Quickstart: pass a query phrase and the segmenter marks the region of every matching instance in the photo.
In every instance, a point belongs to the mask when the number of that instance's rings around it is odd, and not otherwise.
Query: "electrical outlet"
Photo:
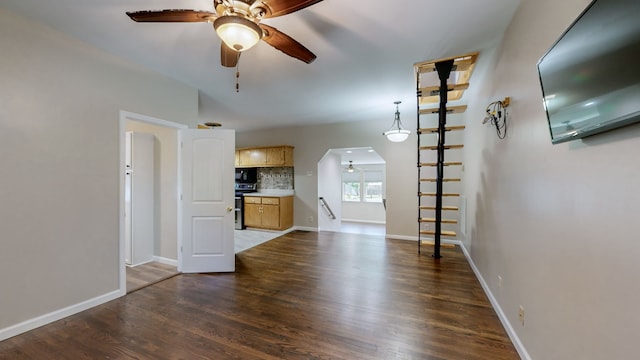
[[[308,216],[308,220],[307,218],[309,224],[313,223],[314,219],[314,217],[312,216]]]
[[[498,275],[498,288],[502,288],[503,283],[503,279],[502,276]]]
[[[525,311],[523,306],[521,304],[519,307],[519,320],[522,326],[526,325],[525,324]]]

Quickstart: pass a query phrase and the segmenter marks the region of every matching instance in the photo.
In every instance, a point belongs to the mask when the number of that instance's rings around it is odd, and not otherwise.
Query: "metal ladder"
[[[450,100],[460,100],[464,92],[469,86],[469,79],[473,70],[478,53],[473,53],[460,56],[419,63],[414,65],[416,73],[417,112],[418,124],[418,221],[419,225],[418,240],[418,253],[421,253],[423,245],[433,245],[434,249],[433,257],[437,259],[442,257],[440,252],[442,236],[456,237],[457,233],[452,230],[444,230],[442,225],[449,226],[458,224],[458,219],[443,218],[443,212],[448,213],[459,211],[459,206],[445,203],[444,199],[460,198],[460,194],[453,192],[445,192],[444,188],[445,184],[461,182],[461,177],[445,177],[445,168],[457,167],[461,173],[462,161],[445,161],[445,150],[461,150],[464,146],[460,144],[446,144],[446,132],[465,130],[465,125],[447,125],[447,116],[451,114],[461,114],[467,109],[466,105],[446,106]],[[433,115],[437,115],[437,126],[422,127],[422,122],[434,121]],[[430,86],[422,87],[421,80],[423,76],[432,78]],[[435,151],[435,161],[423,161],[423,157],[429,157],[424,153],[431,153]],[[424,177],[425,169],[435,170],[435,177]],[[423,105],[436,102],[440,105],[435,108],[422,108]],[[434,135],[436,139],[435,144],[422,144]],[[435,191],[424,191],[423,189],[431,186],[435,185]],[[422,237],[433,236],[433,242]],[[430,224],[434,224],[434,229],[427,228]],[[433,216],[424,216],[426,212]],[[437,79],[433,78],[436,73]]]

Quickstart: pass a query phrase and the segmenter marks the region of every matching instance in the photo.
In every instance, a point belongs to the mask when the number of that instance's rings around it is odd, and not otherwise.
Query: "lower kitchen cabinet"
[[[261,228],[275,230],[284,230],[293,226],[293,196],[277,197],[244,196],[244,224],[248,227]]]

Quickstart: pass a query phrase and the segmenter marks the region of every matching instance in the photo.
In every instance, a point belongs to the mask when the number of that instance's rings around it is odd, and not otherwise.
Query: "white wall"
[[[119,175],[120,170],[119,115],[124,110],[177,122],[197,123],[198,95],[195,89],[158,75],[65,36],[45,26],[0,9],[0,78],[0,166],[2,170],[0,193],[0,339],[25,330],[33,319],[87,301],[117,295],[119,287]]]
[[[586,0],[523,0],[504,39],[492,57],[487,79],[469,111],[478,115],[470,121],[467,136],[465,193],[468,200],[468,244],[474,261],[532,359],[637,359],[637,325],[640,321],[638,275],[640,271],[640,227],[636,207],[640,200],[640,171],[637,156],[640,145],[640,124],[585,139],[552,146],[547,126],[536,67],[537,61],[590,1]],[[499,140],[492,129],[477,124],[482,119],[484,105],[506,96],[512,96],[508,139]],[[518,320],[518,305],[525,308],[525,325],[521,326]],[[503,279],[502,287],[498,287],[498,275]]]
[[[386,223],[387,235],[391,237],[417,239],[417,171],[416,166],[417,158],[416,151],[417,141],[414,130],[407,141],[400,143],[391,143],[381,134],[391,126],[393,111],[392,107],[389,118],[383,119],[375,119],[365,122],[352,122],[299,127],[292,127],[279,129],[236,133],[236,143],[238,147],[285,144],[294,145],[295,184],[294,223],[297,226],[317,228],[317,206],[318,196],[317,163],[329,149],[371,146],[386,161],[387,185],[387,219]],[[403,125],[409,129],[416,129],[414,108],[407,104],[406,112],[401,108]],[[308,221],[310,215],[315,221]]]
[[[178,216],[177,212],[178,206],[178,162],[177,158],[178,150],[178,137],[177,129],[127,119],[126,131],[134,131],[152,134],[155,136],[154,175],[155,194],[154,199],[155,206],[154,213],[154,231],[155,235],[154,248],[154,255],[164,258],[177,261],[177,241],[178,235],[177,226]]]
[[[344,201],[342,204],[343,211],[342,212],[342,220],[345,221],[369,223],[384,224],[386,220],[386,215],[382,201],[378,203],[368,202],[352,202]]]
[[[323,231],[339,231],[341,223],[342,216],[341,195],[342,177],[341,157],[338,153],[332,152],[328,152],[318,163],[318,196],[324,198],[328,206],[335,217],[334,219],[331,218],[327,209],[323,208],[322,204],[318,201],[318,230]]]

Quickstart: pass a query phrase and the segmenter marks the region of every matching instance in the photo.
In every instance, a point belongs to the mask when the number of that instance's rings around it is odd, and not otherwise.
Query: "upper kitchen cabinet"
[[[239,149],[235,151],[238,153],[236,165],[235,163],[236,167],[255,167],[266,164],[266,152],[264,149],[256,148],[248,148],[246,149]]]
[[[259,147],[236,149],[236,160],[235,167],[293,167],[293,146],[287,145],[279,145],[281,146]]]

